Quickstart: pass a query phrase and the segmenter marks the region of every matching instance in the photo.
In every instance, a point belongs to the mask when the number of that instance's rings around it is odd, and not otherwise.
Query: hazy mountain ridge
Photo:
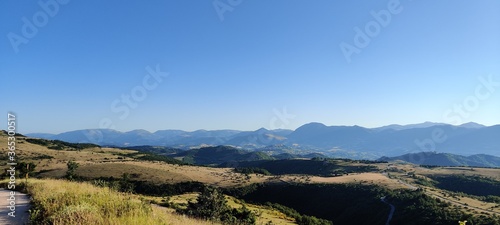
[[[465,156],[447,153],[427,152],[420,152],[418,153],[410,153],[395,157],[382,157],[378,160],[385,161],[395,161],[399,160],[411,163],[420,165],[443,166],[462,166],[485,167],[500,167],[500,157],[482,154],[478,154],[469,156]]]
[[[396,156],[410,152],[421,152],[436,151],[463,155],[484,154],[500,156],[500,141],[497,137],[500,132],[500,125],[491,126],[487,127],[476,123],[468,123],[457,126],[439,123],[426,122],[421,124],[401,125],[392,125],[376,128],[366,128],[358,126],[329,126],[319,123],[312,123],[306,124],[294,130],[269,130],[262,128],[255,131],[217,130],[210,131],[200,130],[190,132],[179,130],[161,130],[153,133],[143,130],[124,132],[106,129],[96,129],[72,131],[55,135],[45,134],[26,134],[29,136],[73,142],[87,142],[101,145],[128,146],[148,145],[153,146],[165,146],[186,149],[224,145],[251,150],[259,150],[271,146],[283,146],[275,152],[268,152],[272,154],[288,153],[293,154],[305,154],[315,152],[320,152],[331,157],[340,157],[374,159],[384,156]]]

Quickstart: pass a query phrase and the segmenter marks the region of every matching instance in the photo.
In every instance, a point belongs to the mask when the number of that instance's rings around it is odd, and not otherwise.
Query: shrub
[[[67,169],[66,176],[65,176],[68,180],[72,180],[76,179],[77,175],[76,174],[76,170],[79,166],[79,164],[73,161],[69,161],[67,164]]]
[[[211,187],[205,187],[202,191],[197,198],[197,202],[189,202],[186,209],[177,209],[177,212],[191,216],[197,218],[211,220],[215,221],[219,221],[225,224],[255,224],[256,218],[255,214],[249,210],[244,206],[239,209],[231,209],[228,205],[223,193],[219,189]]]

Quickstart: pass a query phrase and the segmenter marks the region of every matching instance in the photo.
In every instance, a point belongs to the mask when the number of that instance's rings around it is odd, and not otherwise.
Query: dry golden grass
[[[114,177],[119,177],[124,173],[135,173],[139,175],[138,180],[145,180],[157,183],[176,183],[186,181],[196,181],[221,187],[240,186],[249,184],[253,181],[248,181],[244,179],[244,175],[232,172],[232,169],[224,168],[215,168],[194,166],[174,165],[161,162],[133,161],[127,162],[113,162],[81,165],[77,171],[78,175],[92,178],[113,176]]]
[[[240,208],[244,205],[250,210],[257,214],[256,223],[258,225],[262,225],[266,224],[270,221],[276,225],[287,225],[296,224],[295,219],[291,218],[280,212],[276,210],[270,209],[264,206],[260,206],[252,204],[244,203],[237,199],[231,196],[225,196],[227,201],[228,205],[233,208]],[[178,195],[169,197],[169,202],[179,204],[186,204],[190,201],[195,201],[199,193],[188,193],[186,194]],[[160,199],[155,199],[156,201],[160,201]]]
[[[81,165],[77,171],[77,175],[91,178],[106,177],[121,177],[123,173],[137,174],[140,176],[134,179],[149,181],[156,183],[176,183],[186,181],[197,181],[221,187],[227,187],[242,186],[254,183],[272,182],[303,183],[350,183],[373,184],[380,185],[391,189],[400,188],[406,188],[406,186],[379,173],[351,174],[347,176],[335,177],[302,176],[290,175],[282,176],[279,178],[271,176],[254,175],[250,175],[248,180],[245,175],[234,173],[231,169],[225,168],[212,168],[206,167],[173,165],[164,163],[156,162],[138,161],[131,158],[118,155],[118,153],[133,153],[137,151],[123,150],[110,148],[94,149],[88,149],[81,151],[64,151],[47,149],[46,147],[25,142],[18,145],[18,154],[27,159],[35,157],[38,155],[49,155],[55,158],[53,159],[32,160],[37,164],[37,171],[46,171],[40,176],[51,178],[64,176],[66,169],[66,162],[72,159]],[[464,171],[449,169],[439,169],[431,170],[410,165],[398,165],[398,168],[408,171],[417,170],[422,173],[432,173],[436,174],[443,173],[460,173]],[[498,170],[484,169],[475,169],[475,174],[492,175],[500,176]],[[382,169],[386,168],[388,164],[375,164]],[[465,171],[465,173],[471,173],[471,171]],[[0,140],[0,143],[6,140]]]
[[[76,175],[92,178],[103,177],[121,177],[123,173],[140,174],[139,180],[145,180],[157,183],[174,183],[186,181],[197,181],[209,184],[223,187],[236,186],[241,186],[255,182],[262,182],[266,179],[256,177],[250,180],[245,180],[244,175],[232,172],[232,169],[220,168],[215,168],[192,166],[182,166],[156,162],[140,161],[123,155],[123,154],[134,153],[138,151],[117,149],[111,148],[92,148],[79,151],[69,150],[55,150],[42,146],[26,142],[24,137],[17,137],[18,140],[16,152],[18,161],[33,162],[37,166],[35,172],[43,172],[39,175],[43,178],[58,178],[63,177],[66,172],[68,161],[74,161],[80,164]],[[6,142],[8,138],[0,138],[0,155],[7,155]],[[54,158],[51,159],[39,158],[42,156],[49,156]]]
[[[362,173],[360,174],[353,174],[336,177],[312,177],[311,180],[312,183],[352,183],[371,184],[375,184],[389,188],[394,189],[401,188],[405,188],[407,187],[393,179],[387,177],[380,173]]]
[[[452,205],[459,206],[462,211],[469,213],[476,213],[474,214],[486,213],[491,215],[495,214],[500,216],[500,208],[493,207],[498,204],[493,203],[485,202],[475,199],[467,197],[459,197],[455,198],[448,195],[444,196],[443,191],[435,188],[426,188],[426,193],[445,201],[451,203]]]
[[[405,172],[414,172],[418,175],[436,175],[453,174],[476,175],[485,176],[500,180],[500,169],[474,168],[475,169],[454,167],[450,168],[438,168],[428,169],[409,164],[394,164],[395,171],[389,172],[397,179],[391,179],[379,173],[371,173],[353,174],[337,177],[324,177],[295,175],[275,176],[252,175],[248,176],[234,172],[228,168],[213,168],[207,167],[174,165],[158,162],[139,161],[123,155],[129,153],[136,153],[137,151],[108,148],[94,148],[77,151],[52,150],[46,147],[26,142],[23,137],[19,137],[17,147],[17,156],[19,160],[37,164],[36,172],[42,172],[41,177],[52,178],[62,177],[66,172],[66,163],[71,160],[75,161],[81,165],[77,170],[77,175],[91,178],[104,177],[121,177],[123,173],[138,174],[137,180],[150,181],[156,183],[176,183],[186,181],[197,181],[220,187],[229,187],[242,186],[254,183],[275,182],[298,183],[355,183],[380,185],[392,189],[409,187],[397,181],[400,179],[409,179]],[[483,209],[491,208],[491,204],[468,198],[461,198],[461,202]],[[0,155],[6,155],[7,138],[0,137]],[[374,164],[381,169],[386,169],[389,164]],[[50,156],[54,159],[47,159],[42,156]],[[169,209],[157,208],[164,211]],[[83,210],[82,207],[74,210]]]
[[[44,178],[54,178],[63,177],[66,172],[66,163],[71,160],[81,164],[77,171],[77,175],[91,178],[106,177],[121,177],[123,173],[137,174],[140,176],[134,179],[149,181],[156,183],[176,183],[186,181],[197,181],[221,187],[226,187],[243,186],[253,183],[274,182],[278,181],[291,182],[336,183],[345,183],[359,182],[369,184],[373,183],[378,184],[392,188],[398,187],[398,183],[384,177],[379,174],[373,173],[345,176],[341,177],[329,178],[310,176],[309,181],[305,181],[304,176],[284,176],[279,179],[273,176],[249,175],[249,179],[244,175],[234,172],[228,168],[216,168],[193,166],[186,166],[174,165],[158,162],[138,161],[132,158],[121,155],[119,154],[135,153],[138,151],[117,149],[111,148],[94,148],[77,151],[52,150],[46,147],[26,142],[23,137],[18,138],[17,153],[21,160],[37,164],[36,172],[43,171],[40,176]],[[6,138],[0,138],[0,146],[6,146]],[[39,159],[40,156],[50,156],[54,159]],[[0,154],[6,154],[7,150],[2,148]]]
[[[431,175],[444,175],[461,174],[470,176],[475,175],[484,176],[499,180],[500,174],[499,175],[500,170],[491,168],[473,168],[473,169],[466,167],[446,167],[426,168],[413,165],[403,164],[394,164],[392,167],[396,169],[391,174],[394,180],[401,180],[414,186],[419,187],[424,189],[426,194],[433,197],[438,198],[449,203],[454,207],[459,208],[461,211],[472,214],[480,215],[484,214],[489,215],[494,215],[492,214],[500,215],[500,208],[495,207],[497,204],[482,201],[467,197],[451,197],[449,191],[439,189],[415,184],[415,179],[407,175],[407,172],[414,172],[419,177]]]
[[[287,216],[281,212],[267,208],[268,207],[261,206],[245,203],[243,203],[239,200],[235,198],[230,196],[226,196],[227,202],[228,200],[228,205],[234,208],[240,208],[244,205],[250,210],[254,212],[258,215],[256,222],[256,224],[262,225],[270,222],[276,225],[283,225],[296,224],[295,219]]]
[[[75,225],[90,224],[104,225],[111,224],[121,225],[152,224],[170,224],[174,225],[179,224],[213,224],[209,222],[197,220],[173,213],[158,207],[153,207],[147,202],[142,200],[135,195],[117,192],[108,188],[104,188],[96,187],[87,183],[81,183],[49,179],[43,180],[33,179],[29,179],[27,189],[33,200],[33,204],[37,206],[37,210],[33,210],[32,216],[44,221],[37,220],[38,223],[42,222],[50,224]]]
[[[118,155],[116,153],[132,153],[137,151],[124,150],[109,148],[90,148],[79,151],[71,150],[58,150],[48,149],[47,147],[26,142],[24,137],[17,137],[16,152],[16,160],[28,162],[32,162],[37,165],[36,172],[43,171],[58,171],[57,175],[61,176],[65,173],[66,167],[66,163],[71,160],[82,164],[90,164],[102,162],[125,161],[134,160],[131,158]],[[6,149],[7,143],[7,139],[3,133],[0,137],[0,155],[7,155],[8,150]],[[53,158],[51,159],[43,158],[48,156]]]
[[[442,175],[459,174],[471,176],[473,175],[477,175],[489,177],[494,179],[500,181],[500,170],[498,167],[497,169],[493,168],[474,168],[472,169],[468,167],[441,167],[430,169],[424,168],[420,168],[420,167],[415,169],[417,174],[428,175]]]

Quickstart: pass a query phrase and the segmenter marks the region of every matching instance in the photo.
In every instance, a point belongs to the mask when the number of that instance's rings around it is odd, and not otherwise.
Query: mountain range
[[[255,131],[221,130],[199,130],[190,132],[179,130],[160,130],[153,133],[145,130],[136,130],[124,132],[108,129],[95,129],[79,130],[56,134],[36,133],[26,134],[26,136],[80,143],[92,143],[104,146],[115,146],[122,147],[143,145],[156,146],[165,146],[186,149],[222,145],[231,146],[248,150],[259,150],[274,154],[304,154],[318,152],[333,157],[355,158],[362,159],[375,159],[385,156],[394,156],[411,153],[435,151],[463,155],[486,154],[500,156],[500,140],[498,136],[500,132],[500,125],[486,126],[475,123],[468,123],[457,126],[440,123],[425,122],[420,124],[404,125],[391,125],[375,128],[368,128],[357,126],[329,126],[319,123],[312,123],[306,124],[294,130],[279,129],[275,130],[269,130],[262,128]]]

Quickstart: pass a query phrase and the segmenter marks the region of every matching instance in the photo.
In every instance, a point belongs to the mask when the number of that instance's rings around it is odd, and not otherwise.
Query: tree
[[[244,205],[239,209],[233,208],[230,212],[226,213],[222,219],[223,222],[229,224],[249,225],[257,223],[256,222],[256,218],[255,214],[251,211]]]
[[[128,173],[123,173],[122,176],[121,180],[119,181],[120,189],[118,189],[122,192],[126,192],[130,193],[134,192],[135,185],[131,182],[130,178],[130,174]]]
[[[216,188],[210,187],[205,187],[199,195],[196,202],[189,202],[186,209],[178,209],[178,212],[194,217],[208,220],[219,221],[225,224],[255,224],[255,214],[249,210],[244,206],[239,209],[232,209],[229,207],[225,198],[221,191]]]
[[[16,167],[16,171],[17,170],[20,172],[18,173],[20,178],[24,178],[27,176],[25,175],[32,176],[36,167],[36,165],[35,164],[31,162],[29,163],[23,162],[19,162]]]
[[[67,169],[66,175],[65,177],[69,180],[73,180],[77,178],[76,171],[76,170],[79,166],[79,164],[73,161],[69,161],[67,164],[68,171]]]
[[[224,196],[218,189],[210,187],[205,187],[197,198],[197,202],[189,202],[188,206],[186,210],[186,214],[194,217],[213,220],[219,220],[225,212],[229,210],[227,203]]]

